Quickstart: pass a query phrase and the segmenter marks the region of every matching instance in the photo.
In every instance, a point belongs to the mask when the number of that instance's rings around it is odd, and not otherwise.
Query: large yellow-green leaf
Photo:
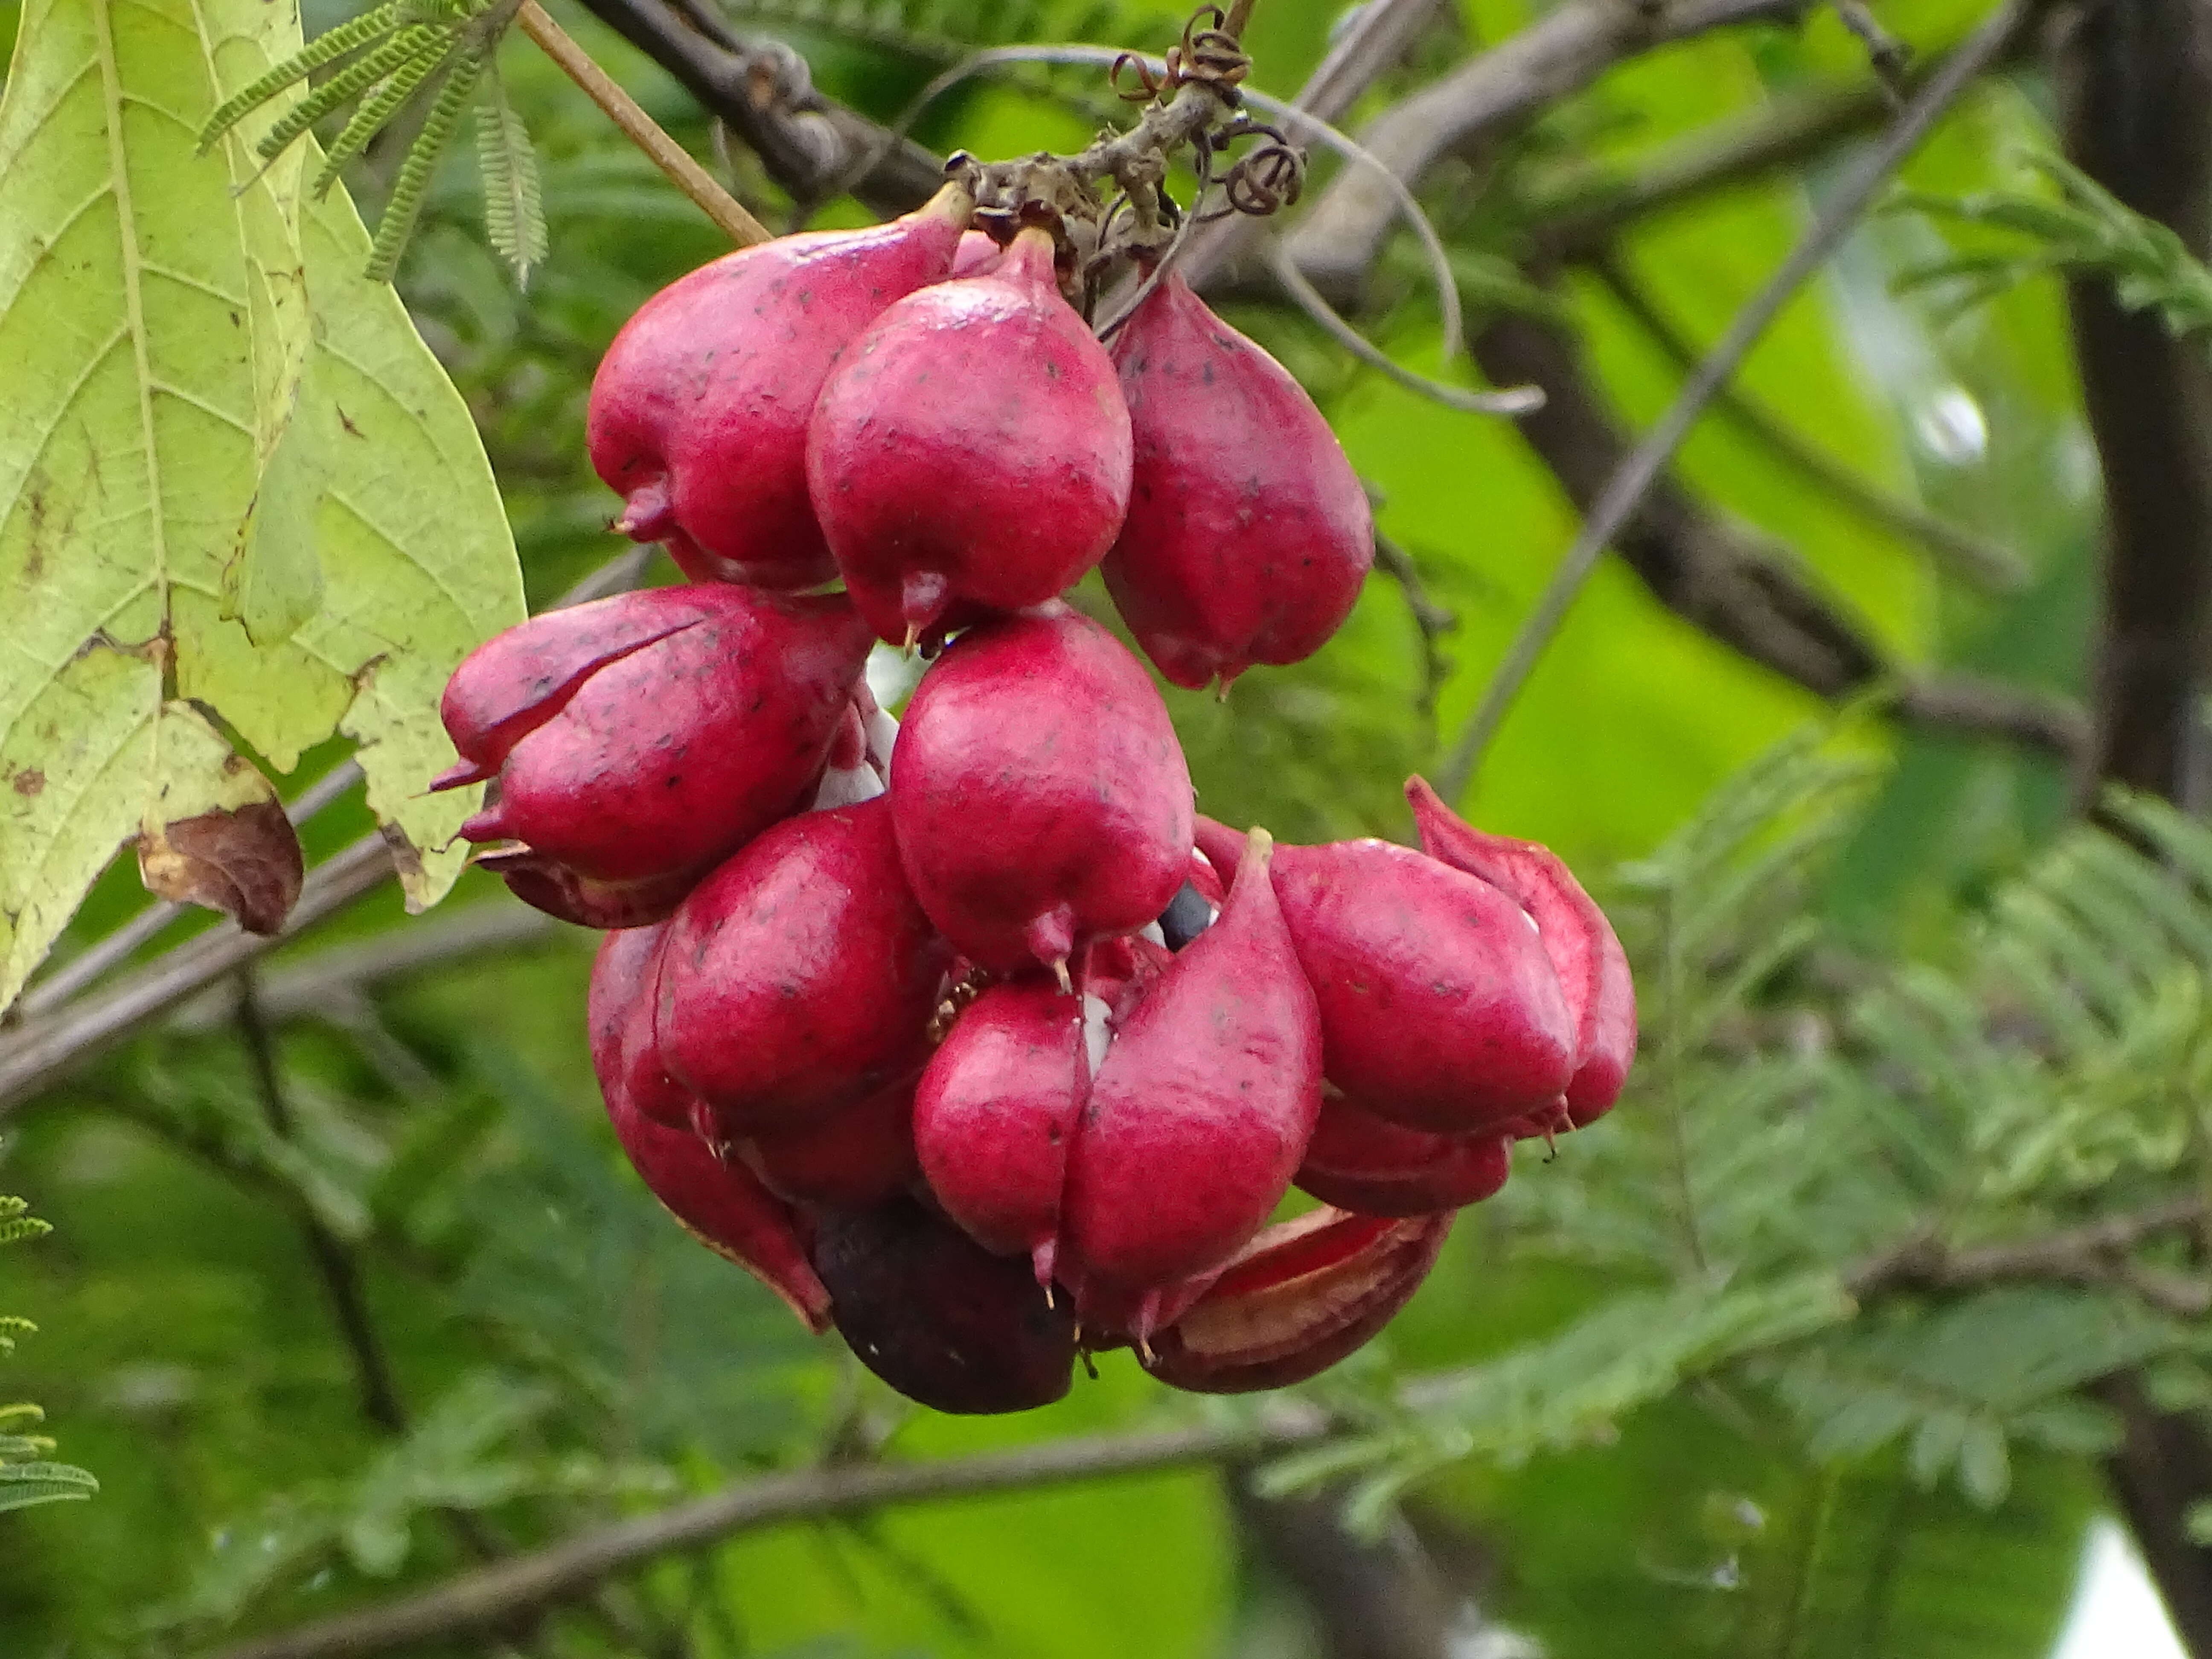
[[[11,998],[120,842],[237,799],[236,762],[224,744],[161,742],[159,726],[197,703],[281,771],[335,730],[360,740],[374,808],[415,851],[403,869],[412,904],[433,902],[458,872],[459,854],[441,850],[470,802],[416,797],[450,756],[434,714],[439,684],[465,650],[522,614],[519,574],[495,489],[466,410],[388,288],[358,277],[368,240],[342,191],[315,205],[301,201],[302,153],[263,170],[251,147],[282,102],[200,158],[196,133],[216,103],[299,46],[297,9],[283,0],[43,0],[27,8],[0,110],[0,361],[9,364],[0,422],[0,1005]]]

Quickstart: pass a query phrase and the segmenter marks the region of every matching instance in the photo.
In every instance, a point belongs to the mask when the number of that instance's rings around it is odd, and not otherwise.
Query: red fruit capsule
[[[737,1141],[731,1151],[776,1195],[793,1204],[849,1210],[866,1208],[902,1194],[920,1176],[913,1128],[915,1085],[910,1078],[889,1086],[813,1125]]]
[[[1575,1040],[1559,986],[1534,925],[1517,903],[1494,887],[1413,849],[1370,839],[1279,849],[1273,870],[1284,919],[1319,1006],[1328,1079],[1368,1110],[1403,1126],[1450,1135],[1503,1127],[1505,1120],[1537,1112],[1563,1091],[1573,1072]],[[1199,833],[1217,867],[1233,844],[1233,832],[1202,820]]]
[[[1139,664],[1107,631],[1063,605],[976,627],[954,642],[920,681],[893,750],[891,807],[902,865],[921,907],[959,952],[994,973],[1013,973],[1034,962],[1062,969],[1091,939],[1141,929],[1165,908],[1189,869],[1193,798],[1187,765],[1160,696]]]
[[[982,231],[971,230],[962,233],[949,276],[957,278],[988,274],[997,268],[1004,252],[991,236]]]
[[[592,381],[586,443],[596,471],[627,503],[618,527],[640,541],[664,541],[678,565],[695,580],[724,580],[782,589],[807,588],[835,576],[835,566],[808,499],[804,459],[806,423],[837,353],[896,300],[949,274],[971,201],[961,186],[949,185],[916,214],[867,229],[791,235],[727,255],[679,279],[650,300],[617,334]]]
[[[1345,1358],[1382,1329],[1423,1283],[1450,1231],[1453,1213],[1382,1219],[1324,1209],[1271,1228],[1259,1237],[1151,1344],[1146,1366],[1158,1379],[1188,1391],[1223,1394],[1282,1387],[1309,1379]]]
[[[1111,349],[1133,425],[1133,463],[1130,505],[1119,537],[1101,567],[1109,592],[1146,653],[1171,683],[1197,690],[1218,678],[1224,687],[1250,665],[1296,663],[1319,649],[1349,616],[1373,559],[1373,523],[1367,495],[1327,422],[1297,382],[1261,348],[1216,317],[1173,271],[1140,303]]]
[[[656,1033],[670,1072],[708,1106],[721,1139],[789,1134],[822,1126],[838,1112],[917,1073],[927,1055],[927,1026],[950,954],[906,888],[893,844],[888,799],[878,799],[854,807],[805,813],[774,827],[714,872],[676,912],[665,944]]]
[[[1574,1073],[1565,1092],[1570,1127],[1581,1127],[1608,1111],[1619,1095],[1634,1056],[1638,1036],[1635,992],[1626,956],[1609,921],[1558,856],[1538,843],[1486,834],[1469,826],[1454,814],[1424,779],[1415,776],[1405,786],[1424,848],[1431,856],[1500,888],[1521,904],[1533,920],[1560,984],[1576,1037]]]
[[[1505,1130],[1451,1137],[1403,1127],[1366,1110],[1339,1093],[1325,1099],[1294,1184],[1327,1205],[1369,1216],[1411,1216],[1451,1210],[1484,1200],[1502,1188],[1510,1173],[1511,1133]]]
[[[1054,597],[1097,562],[1113,542],[1128,502],[1131,463],[1130,425],[1109,359],[1056,287],[1049,234],[1024,230],[991,272],[922,288],[890,307],[845,354],[823,388],[807,437],[807,472],[814,508],[854,603],[882,638],[896,643],[939,634],[981,615],[1034,606]]]
[[[1061,992],[1050,981],[1029,981],[994,985],[963,1011],[929,1063],[915,1095],[914,1133],[921,1168],[934,1196],[954,1222],[989,1251],[1030,1257],[1040,1284],[1052,1280],[1068,1156],[1089,1085],[1084,996]]]
[[[1253,832],[1219,921],[1172,959],[1148,994],[1120,1023],[1091,1091],[1075,1140],[1063,1211],[1062,1272],[1087,1322],[1123,1329],[1140,1343],[1157,1321],[1161,1292],[1229,1259],[1264,1225],[1300,1163],[1320,1105],[1322,1042],[1314,996],[1305,982],[1267,873],[1271,845],[1264,831]]]
[[[635,926],[664,917],[698,876],[772,823],[808,803],[865,661],[870,637],[848,604],[836,596],[796,599],[716,585],[625,593],[548,613],[499,635],[465,659],[447,684],[441,712],[463,763],[432,782],[439,789],[496,777],[495,799],[462,826],[469,840],[526,842],[515,885],[524,897],[568,919]]]
[[[801,1244],[790,1212],[744,1169],[722,1162],[687,1129],[671,1128],[654,1120],[672,1109],[664,1099],[650,1113],[640,1088],[678,1093],[650,1055],[650,1000],[663,929],[641,928],[609,935],[595,961],[587,1008],[592,1060],[617,1136],[630,1162],[660,1202],[700,1241],[754,1274],[817,1334],[829,1325],[830,1297]]]

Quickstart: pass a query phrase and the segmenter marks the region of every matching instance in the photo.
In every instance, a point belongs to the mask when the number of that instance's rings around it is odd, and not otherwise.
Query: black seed
[[[1193,884],[1186,882],[1158,919],[1164,941],[1170,951],[1178,952],[1210,927],[1214,920],[1211,906]]]

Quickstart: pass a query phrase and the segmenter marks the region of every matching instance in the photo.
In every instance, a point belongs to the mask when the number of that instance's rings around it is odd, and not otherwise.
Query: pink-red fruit
[[[1449,1134],[1475,1133],[1540,1109],[1562,1091],[1573,1073],[1576,1039],[1557,978],[1529,916],[1501,890],[1413,849],[1366,839],[1277,850],[1273,874],[1284,918],[1319,1006],[1328,1079],[1370,1112],[1403,1126]],[[1200,830],[1208,857],[1219,866],[1233,834],[1207,822]]]
[[[1314,996],[1301,971],[1267,872],[1271,847],[1264,831],[1253,832],[1219,921],[1176,957],[1148,994],[1118,1025],[1085,1109],[1070,1163],[1063,1217],[1062,1271],[1087,1319],[1122,1328],[1141,1343],[1157,1321],[1159,1293],[1174,1283],[1220,1265],[1256,1235],[1291,1183],[1321,1104],[1322,1040]]]
[[[988,274],[997,268],[1004,252],[990,235],[980,230],[969,230],[961,234],[949,276],[957,278]]]
[[[1130,426],[1110,361],[1057,289],[1049,234],[1024,230],[991,272],[921,289],[893,306],[847,350],[824,386],[809,431],[805,464],[814,509],[855,604],[882,638],[896,643],[939,634],[978,615],[1035,606],[1055,596],[1097,562],[1113,541],[1127,505],[1131,468]]]
[[[593,1063],[617,1139],[647,1187],[678,1220],[708,1247],[753,1273],[817,1334],[829,1327],[830,1297],[800,1242],[791,1213],[744,1169],[722,1162],[688,1129],[670,1128],[647,1114],[635,1086],[641,1077],[658,1078],[658,1087],[672,1087],[639,1046],[650,1047],[650,1000],[662,930],[642,928],[611,934],[600,947],[592,979],[587,1015]]]
[[[663,541],[688,576],[797,590],[830,580],[836,568],[808,499],[805,466],[805,426],[837,353],[896,300],[948,274],[971,201],[959,186],[949,185],[928,206],[907,217],[867,229],[790,235],[728,255],[681,278],[650,300],[618,333],[594,377],[587,420],[588,452],[599,477],[626,500],[618,527],[641,541]]]
[[[841,597],[792,599],[719,585],[629,592],[547,613],[499,635],[463,660],[447,685],[441,711],[462,763],[432,782],[435,789],[496,778],[493,799],[461,829],[469,840],[525,842],[531,857],[515,862],[544,884],[519,891],[556,914],[587,922],[616,914],[632,926],[665,916],[692,878],[811,798],[866,658],[870,635]]]
[[[1325,1099],[1294,1184],[1326,1204],[1367,1216],[1409,1216],[1460,1208],[1488,1199],[1503,1187],[1510,1173],[1510,1132],[1502,1129],[1462,1136],[1445,1136],[1393,1124],[1339,1094]]]
[[[1334,434],[1304,391],[1268,354],[1217,318],[1173,271],[1140,304],[1112,347],[1133,434],[1133,482],[1127,515],[1101,571],[1117,606],[1146,653],[1171,683],[1196,690],[1218,678],[1224,687],[1251,664],[1292,664],[1316,652],[1349,616],[1373,559],[1373,525],[1367,495]]]
[[[1282,1387],[1309,1379],[1342,1359],[1379,1332],[1419,1288],[1433,1265],[1455,1218],[1452,1213],[1380,1219],[1323,1209],[1271,1228],[1258,1237],[1153,1343],[1146,1366],[1158,1378],[1186,1391],[1223,1394]]]
[[[886,800],[882,798],[853,807],[805,813],[774,827],[714,872],[676,912],[664,947],[656,1032],[670,1072],[708,1105],[720,1139],[789,1134],[821,1126],[838,1112],[917,1073],[926,1059],[928,1024],[949,955],[901,878]]]
[[[879,1377],[911,1400],[949,1413],[987,1413],[1027,1410],[1061,1398],[1070,1385],[1075,1347],[1073,1313],[1063,1297],[1055,1306],[1034,1281],[1027,1261],[991,1255],[948,1223],[911,1200],[897,1200],[866,1212],[826,1213],[817,1223],[812,1260],[832,1298],[835,1322],[857,1358]]]
[[[994,973],[1012,973],[1033,962],[1062,969],[1091,939],[1137,930],[1155,920],[1186,878],[1192,844],[1193,798],[1187,765],[1160,696],[1139,664],[1107,631],[1063,605],[976,627],[954,642],[922,678],[901,726],[893,753],[891,806],[902,861],[923,910],[960,952]]]
[[[1638,1033],[1634,988],[1626,957],[1610,923],[1558,856],[1540,844],[1486,834],[1462,822],[1418,775],[1405,786],[1423,846],[1431,855],[1501,889],[1522,905],[1534,922],[1558,976],[1576,1036],[1574,1073],[1565,1092],[1570,1127],[1581,1127],[1608,1111],[1620,1091],[1636,1050]]]
[[[914,1135],[923,1173],[940,1206],[963,1231],[994,1254],[1030,1255],[1041,1284],[1051,1281],[1068,1155],[1088,1087],[1084,996],[1060,992],[1049,980],[994,985],[963,1012],[925,1070],[915,1097]]]
[[[919,1176],[913,1133],[914,1082],[909,1079],[889,1086],[815,1124],[734,1142],[732,1152],[777,1196],[794,1204],[850,1210],[867,1208],[905,1192]]]

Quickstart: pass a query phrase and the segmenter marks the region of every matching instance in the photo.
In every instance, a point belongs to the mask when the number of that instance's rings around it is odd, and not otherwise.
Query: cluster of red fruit
[[[1288,375],[1170,276],[1152,289],[1108,354],[1061,294],[1045,230],[998,243],[965,228],[973,203],[956,185],[921,212],[873,230],[793,236],[730,256],[681,280],[643,307],[610,349],[592,392],[592,459],[628,501],[624,528],[666,544],[693,585],[615,597],[540,617],[487,643],[454,673],[443,714],[463,762],[440,785],[490,781],[492,798],[463,831],[530,902],[611,933],[594,968],[589,1014],[594,1064],[623,1147],[669,1209],[909,1396],[950,1411],[1016,1410],[1060,1397],[1078,1352],[1128,1345],[1166,1382],[1209,1392],[1272,1386],[1311,1376],[1374,1334],[1427,1273],[1457,1208],[1498,1190],[1512,1139],[1583,1124],[1614,1099],[1635,1045],[1632,988],[1613,930],[1557,858],[1463,825],[1418,779],[1409,785],[1425,850],[1370,841],[1281,849],[1196,816],[1186,763],[1153,679],[1112,635],[1056,597],[1096,563],[1141,645],[1169,679],[1193,687],[1317,649],[1347,613],[1372,556],[1367,502],[1324,422]],[[900,725],[878,708],[862,671],[877,637],[933,654]],[[1268,1227],[1294,1183],[1329,1207]]]

